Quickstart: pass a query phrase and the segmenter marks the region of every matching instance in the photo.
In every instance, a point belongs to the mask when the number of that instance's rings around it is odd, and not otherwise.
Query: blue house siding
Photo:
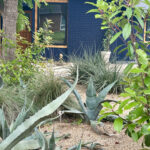
[[[77,0],[69,0],[68,5],[68,13],[67,40],[67,44],[68,48],[46,48],[46,54],[45,52],[47,58],[53,58],[56,60],[60,59],[59,58],[59,54],[61,53],[64,55],[65,59],[67,59],[69,55],[75,55],[79,56],[83,54],[83,48],[85,44],[86,46],[87,47],[96,46],[98,51],[102,46],[102,40],[104,36],[104,31],[101,31],[100,28],[100,20],[96,20],[92,14],[86,14],[87,11],[91,8],[93,8],[89,5],[85,4],[85,1]],[[34,34],[35,28],[35,6],[32,10],[32,34]],[[28,10],[28,7],[24,7],[25,10]],[[32,37],[32,41],[34,40]]]
[[[94,47],[96,48],[94,49],[98,51],[103,49],[102,43],[103,41],[105,31],[100,29],[101,24],[101,20],[99,19],[95,19],[93,14],[87,14],[86,12],[91,9],[93,8],[93,7],[85,3],[86,0],[69,0],[68,5],[68,11],[67,30],[67,48],[46,48],[45,53],[47,58],[53,58],[57,61],[59,59],[59,55],[61,52],[64,56],[65,60],[67,59],[69,55],[73,55],[82,56],[87,46],[87,50],[91,49],[90,48],[90,47]],[[117,60],[121,60],[125,59],[126,53],[127,51],[124,52],[119,54],[119,53],[116,54],[112,53],[111,58],[115,57],[113,56],[115,55],[117,59]],[[35,7],[33,7],[32,12],[32,35],[34,34],[35,28]],[[119,38],[115,43],[112,44],[110,48],[111,48],[112,52],[118,45],[122,44],[122,42]],[[24,7],[25,11],[26,10],[30,9],[28,7]],[[33,37],[31,41],[34,41]]]
[[[68,51],[69,55],[75,54],[78,55],[78,56],[83,54],[83,49],[84,45],[91,47],[91,46],[96,45],[98,51],[102,46],[102,40],[104,36],[104,31],[101,31],[100,28],[100,20],[97,20],[95,19],[93,14],[89,14],[85,13],[90,9],[93,8],[89,5],[85,4],[85,1],[79,0],[69,0],[68,9]]]

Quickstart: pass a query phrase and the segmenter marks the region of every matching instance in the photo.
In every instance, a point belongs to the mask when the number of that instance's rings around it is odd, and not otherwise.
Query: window
[[[40,8],[37,8],[37,5],[35,11],[35,22],[36,20],[35,27],[35,31],[37,31],[41,26],[42,28],[44,24],[47,19],[50,20],[52,20],[53,23],[51,29],[54,32],[53,37],[53,45],[48,45],[47,47],[65,48],[67,48],[67,4],[68,0],[45,0],[47,3],[47,5],[41,2],[41,4]]]
[[[144,32],[144,42],[150,42],[150,17],[147,18],[149,19],[146,19],[145,23]]]

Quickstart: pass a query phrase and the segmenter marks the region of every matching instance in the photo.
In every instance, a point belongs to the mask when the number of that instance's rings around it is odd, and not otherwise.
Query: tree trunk
[[[16,25],[18,14],[18,0],[4,0],[4,9],[2,13],[3,21],[3,27],[4,33],[5,33],[7,38],[11,40],[15,43],[16,41]],[[15,58],[14,51],[15,53],[15,48],[7,48],[7,50],[6,52],[3,48],[3,58],[7,60],[13,60]]]

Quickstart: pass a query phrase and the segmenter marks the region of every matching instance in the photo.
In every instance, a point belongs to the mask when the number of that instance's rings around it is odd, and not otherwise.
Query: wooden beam
[[[67,48],[67,45],[47,45],[49,46],[45,46],[48,48]]]
[[[37,32],[37,27],[38,15],[38,7],[36,3],[35,4],[35,32]]]
[[[45,2],[49,2],[60,3],[68,3],[68,0],[45,0]],[[42,0],[39,1],[42,2]]]

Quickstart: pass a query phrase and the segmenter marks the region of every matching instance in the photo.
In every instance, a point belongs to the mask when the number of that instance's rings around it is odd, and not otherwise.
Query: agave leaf
[[[86,93],[86,105],[88,109],[92,110],[96,108],[97,106],[96,92],[93,82],[92,78],[90,78],[90,79]]]
[[[11,132],[17,128],[17,126],[18,126],[25,120],[27,116],[29,111],[30,111],[31,108],[33,103],[31,104],[28,110],[26,110],[26,101],[21,111],[18,115],[14,123],[13,121],[11,124],[10,132]]]
[[[53,129],[52,135],[49,142],[49,150],[55,150],[56,147],[54,134],[54,130]]]
[[[78,103],[80,106],[83,112],[86,114],[86,109],[83,103],[80,95],[77,91],[78,90],[74,89],[73,92],[77,99]],[[68,86],[69,87],[73,86],[72,85],[68,80],[64,79],[62,79]]]
[[[40,132],[39,131],[36,127],[35,129],[36,135],[38,139],[38,141],[41,147],[41,150],[48,150],[48,143],[46,139],[42,133]]]
[[[80,142],[76,150],[81,150],[82,143],[81,139]]]
[[[0,137],[4,140],[10,133],[8,125],[6,121],[3,109],[0,109],[0,120],[1,132]]]
[[[116,81],[110,84],[101,91],[98,95],[97,100],[97,104],[98,104],[102,103],[100,102],[103,101],[108,93],[111,89],[116,83],[118,81]]]
[[[96,96],[96,90],[94,86],[92,78],[90,78],[88,86],[86,93],[86,94],[88,97],[92,97]]]
[[[12,150],[29,150],[30,149],[31,150],[40,149],[41,146],[40,145],[38,140],[36,139],[26,139],[19,142],[19,143],[12,148]]]
[[[58,109],[58,107],[62,105],[67,98],[71,93],[75,87],[77,83],[78,79],[78,70],[77,72],[77,76],[75,81],[72,87],[65,92],[65,93],[60,96],[55,100],[50,103],[46,106],[44,107],[35,114],[28,119],[26,120],[13,131],[0,145],[0,150],[10,150],[20,141],[29,135],[35,126],[37,126],[40,122],[45,120],[49,118],[52,113]]]

